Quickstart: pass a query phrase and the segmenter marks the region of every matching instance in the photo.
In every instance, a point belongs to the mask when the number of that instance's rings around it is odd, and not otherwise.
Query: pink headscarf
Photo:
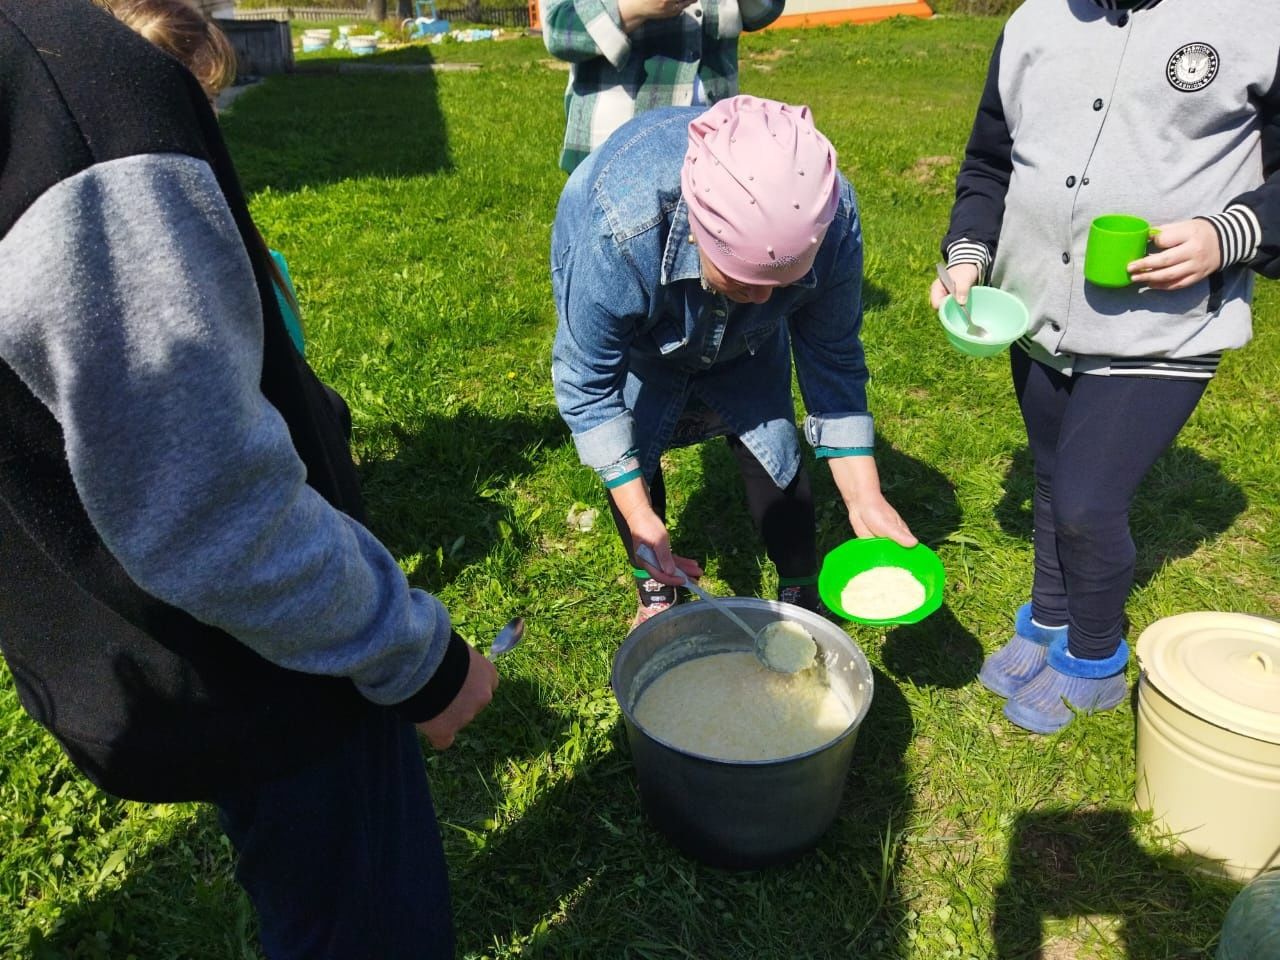
[[[719,101],[689,124],[689,143],[682,171],[682,188],[694,237],[710,260],[728,276],[743,283],[776,286],[793,283],[808,273],[838,205],[839,191],[835,149],[815,127],[807,106],[796,106],[744,95]]]

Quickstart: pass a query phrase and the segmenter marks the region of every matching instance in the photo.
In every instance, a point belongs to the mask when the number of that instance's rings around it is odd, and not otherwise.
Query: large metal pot
[[[830,684],[854,718],[846,730],[827,744],[805,753],[775,760],[753,761],[724,760],[700,756],[656,738],[637,723],[632,709],[645,689],[659,674],[686,660],[717,653],[752,650],[751,638],[708,604],[699,602],[680,605],[643,623],[630,634],[615,655],[611,683],[624,717],[643,808],[654,825],[684,853],[709,865],[737,869],[756,868],[791,860],[813,847],[833,822],[841,799],[858,729],[870,706],[873,689],[872,672],[864,654],[844,631],[815,613],[791,605],[752,598],[725,598],[725,602],[756,631],[779,617],[800,623],[815,637]]]

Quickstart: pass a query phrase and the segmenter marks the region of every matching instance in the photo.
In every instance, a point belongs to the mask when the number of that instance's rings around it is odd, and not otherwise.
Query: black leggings
[[[1074,656],[1101,659],[1113,655],[1122,637],[1125,603],[1133,581],[1136,551],[1129,529],[1129,509],[1137,487],[1156,460],[1172,443],[1205,391],[1206,381],[1088,375],[1065,376],[1015,347],[1010,351],[1013,379],[1035,465],[1033,618],[1044,626],[1068,625],[1068,648]]]
[[[804,580],[816,576],[817,565],[815,508],[809,476],[802,463],[796,475],[785,489],[778,488],[769,474],[737,436],[728,436],[728,445],[736,460],[744,482],[750,515],[781,580]],[[662,471],[660,465],[649,485],[650,498],[654,511],[666,522],[666,497]],[[608,502],[629,560],[635,568],[641,566],[635,557],[630,532],[611,495]]]

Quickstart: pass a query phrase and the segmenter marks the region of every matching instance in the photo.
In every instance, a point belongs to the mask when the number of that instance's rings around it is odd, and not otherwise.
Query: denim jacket
[[[559,203],[552,236],[552,285],[559,320],[554,344],[552,370],[557,403],[581,458],[612,487],[639,474],[652,478],[689,402],[708,408],[731,433],[737,434],[780,487],[789,484],[801,463],[791,386],[792,354],[806,410],[805,435],[821,456],[871,452],[874,426],[866,405],[867,372],[861,340],[862,237],[853,187],[841,176],[839,207],[810,272],[794,285],[776,289],[765,304],[736,304],[702,289],[698,247],[693,244],[679,182],[689,123],[704,107],[649,110],[622,127],[571,175]]]

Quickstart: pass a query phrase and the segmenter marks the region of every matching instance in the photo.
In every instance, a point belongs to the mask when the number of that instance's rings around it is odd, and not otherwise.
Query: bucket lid
[[[1280,744],[1280,622],[1248,614],[1220,612],[1195,612],[1168,617],[1151,624],[1138,638],[1136,654],[1148,681],[1178,705],[1211,724],[1263,741]]]

